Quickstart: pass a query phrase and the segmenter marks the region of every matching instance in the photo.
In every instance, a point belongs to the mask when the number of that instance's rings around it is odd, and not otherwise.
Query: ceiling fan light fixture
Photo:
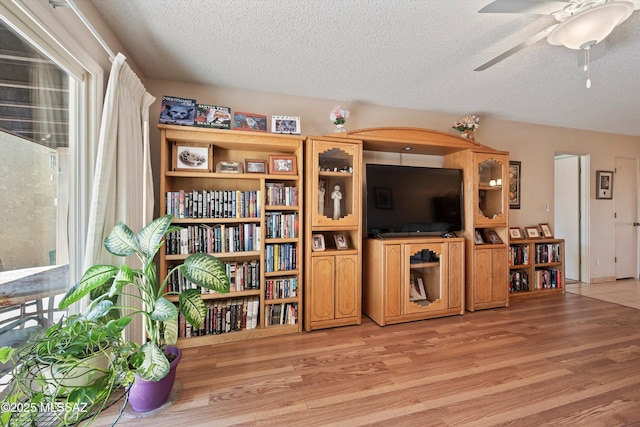
[[[633,13],[635,5],[631,2],[626,0],[613,1],[599,5],[583,11],[575,15],[560,23],[551,31],[547,37],[548,42],[553,45],[561,45],[571,49],[577,50],[598,43],[607,37],[613,30],[617,26],[623,22]]]

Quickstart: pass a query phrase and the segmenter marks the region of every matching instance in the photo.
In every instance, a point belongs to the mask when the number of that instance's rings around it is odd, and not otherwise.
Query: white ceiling
[[[576,51],[550,45],[544,40],[482,72],[472,70],[555,22],[548,16],[478,13],[490,0],[113,0],[91,0],[146,78],[168,80],[295,95],[456,114],[478,114],[483,117],[629,135],[640,136],[640,94],[638,90],[640,70],[640,9],[606,38],[606,53],[591,64],[592,89],[585,88],[586,77]]]

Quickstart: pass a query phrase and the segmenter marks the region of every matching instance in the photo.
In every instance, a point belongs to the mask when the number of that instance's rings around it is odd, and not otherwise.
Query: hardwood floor
[[[331,329],[208,347],[186,349],[177,376],[184,390],[175,404],[154,416],[142,419],[122,418],[117,425],[174,426],[225,426],[234,425],[323,426],[396,425],[400,426],[505,425],[523,426],[566,425],[611,426],[640,425],[640,310],[568,293],[515,299],[509,308],[478,311],[458,316],[380,327],[364,316],[362,326]],[[109,408],[94,425],[107,426],[114,420],[117,408]]]

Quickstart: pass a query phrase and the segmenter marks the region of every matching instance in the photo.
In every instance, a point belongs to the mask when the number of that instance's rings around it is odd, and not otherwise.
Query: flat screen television
[[[368,237],[432,235],[441,235],[447,232],[464,230],[463,199],[463,174],[462,169],[366,164],[366,228]]]

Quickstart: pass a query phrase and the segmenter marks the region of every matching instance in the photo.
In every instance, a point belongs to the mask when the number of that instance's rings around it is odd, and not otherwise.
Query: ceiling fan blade
[[[482,71],[513,55],[514,54],[532,45],[545,38],[549,33],[557,24],[549,27],[531,37],[525,41],[508,50],[483,64],[472,71]]]
[[[566,1],[529,0],[496,0],[479,10],[479,13],[521,13],[534,14],[549,15],[562,9],[570,3]]]

